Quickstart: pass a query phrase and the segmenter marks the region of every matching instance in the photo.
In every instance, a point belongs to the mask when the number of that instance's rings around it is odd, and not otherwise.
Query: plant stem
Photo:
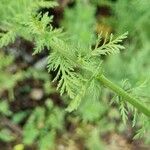
[[[139,102],[141,101],[133,97],[128,93],[124,90],[112,82],[108,79],[102,74],[101,76],[98,76],[98,81],[99,79],[100,83],[109,88],[120,96],[126,101],[128,102],[144,114],[149,117],[150,117],[150,109],[149,109],[141,103]]]

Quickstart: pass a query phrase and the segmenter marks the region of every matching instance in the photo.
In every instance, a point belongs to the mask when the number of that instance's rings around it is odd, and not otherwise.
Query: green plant
[[[0,52],[0,96],[1,94],[4,90],[7,90],[9,95],[9,99],[12,100],[14,96],[13,95],[13,89],[17,82],[18,81],[22,79],[22,75],[21,72],[19,72],[15,73],[15,74],[11,72],[11,69],[10,69],[13,62],[13,56],[9,55],[5,55],[4,53]]]
[[[48,68],[49,72],[53,71],[57,73],[54,79],[58,84],[57,89],[59,89],[61,94],[67,94],[70,100],[72,99],[69,105],[66,110],[70,112],[75,111],[79,106],[80,108],[80,114],[83,114],[84,120],[88,121],[92,121],[98,119],[97,115],[90,117],[85,117],[82,110],[85,107],[87,110],[92,107],[95,112],[96,105],[98,107],[96,115],[103,112],[99,112],[100,108],[97,104],[101,94],[101,89],[104,87],[109,88],[116,93],[119,97],[120,106],[121,114],[125,121],[126,115],[126,110],[124,106],[128,101],[133,111],[136,109],[150,118],[150,112],[149,108],[144,105],[144,102],[140,102],[136,95],[129,94],[128,92],[121,88],[116,85],[106,78],[104,74],[103,63],[102,57],[109,55],[116,54],[125,48],[121,43],[127,37],[127,33],[124,34],[115,38],[111,33],[110,37],[106,36],[104,40],[101,35],[101,33],[98,37],[96,42],[91,38],[95,35],[93,33],[94,29],[92,27],[92,32],[86,36],[81,36],[78,34],[74,36],[76,33],[84,33],[82,35],[87,31],[83,29],[78,27],[74,34],[73,34],[71,28],[68,29],[71,38],[68,39],[60,28],[58,29],[53,28],[51,24],[54,17],[49,16],[48,12],[44,13],[40,12],[41,8],[57,6],[55,2],[49,1],[40,1],[33,2],[32,0],[18,1],[3,1],[0,5],[0,9],[4,12],[7,8],[8,12],[6,16],[5,12],[0,14],[1,21],[0,21],[2,32],[0,42],[1,47],[8,45],[8,43],[13,42],[17,36],[22,37],[26,39],[34,42],[35,46],[34,54],[41,53],[46,47],[49,51],[48,62]],[[39,133],[35,127],[34,121],[38,118],[37,112],[41,111],[43,115],[43,108],[37,108],[33,115],[33,120],[31,114],[31,123],[29,121],[25,128],[30,128],[35,130],[34,134],[29,137],[25,138],[25,143],[29,143],[35,141],[36,138],[40,137],[42,133]],[[84,4],[87,9],[92,11],[91,16],[94,17],[94,8],[90,6],[88,1],[85,1]],[[74,14],[79,8],[82,9],[83,3],[82,1],[78,1],[77,5],[72,13]],[[88,27],[86,29],[90,30],[89,28],[94,26],[94,19],[90,19],[88,23]],[[90,101],[88,100],[87,108],[85,102],[87,98],[91,100],[97,102],[92,106],[90,107]],[[88,16],[82,16],[82,13],[78,13],[79,19],[85,19],[86,20]],[[63,23],[67,31],[67,26],[71,27],[72,25],[65,23]],[[67,19],[74,19],[66,14],[66,16]],[[11,13],[13,9],[15,13]],[[80,107],[82,103],[84,107]],[[45,138],[51,138],[50,136]],[[30,7],[25,7],[28,5]],[[50,126],[52,124],[47,124]],[[27,129],[25,133],[27,133]]]
[[[34,40],[36,43],[36,47],[37,51],[44,48],[40,46],[42,46],[47,43],[46,41],[42,41],[40,32],[41,33],[43,32],[42,36],[48,38],[47,35],[50,37],[53,35],[50,35],[43,31],[46,29],[46,25],[50,22],[52,18],[46,17],[48,14],[46,16],[46,13],[43,21],[43,19],[40,21],[36,19],[35,18],[37,14],[39,15],[36,17],[40,19],[41,14],[40,13],[38,14],[38,10],[39,12],[41,8],[49,8],[57,5],[57,3],[56,2],[52,2],[41,0],[11,0],[13,1],[6,0],[2,0],[0,6],[1,12],[0,17],[1,19],[0,24],[1,30],[4,32],[1,32],[0,47],[2,47],[14,42],[15,38],[19,36],[24,38],[28,40]],[[56,35],[57,30],[56,30],[52,33]],[[6,15],[5,10],[7,10],[7,14]]]
[[[24,23],[24,29],[30,31],[29,35],[37,37],[39,36],[39,38],[35,39],[36,43],[36,48],[35,52],[40,52],[45,45],[47,48],[51,47],[53,51],[51,53],[48,59],[48,67],[49,71],[54,70],[59,70],[54,80],[56,80],[61,74],[61,78],[58,85],[58,86],[62,95],[66,91],[71,98],[74,99],[71,103],[67,110],[71,111],[77,108],[82,98],[85,94],[87,88],[91,82],[91,81],[95,80],[97,84],[98,81],[105,86],[110,88],[114,91],[121,96],[135,107],[146,115],[150,117],[150,113],[149,109],[142,105],[139,101],[132,97],[126,92],[122,90],[112,83],[105,78],[102,73],[100,55],[114,54],[119,52],[121,49],[125,48],[119,44],[124,38],[125,40],[127,33],[115,39],[114,40],[112,35],[110,36],[109,41],[106,39],[101,47],[98,46],[99,42],[100,42],[101,36],[99,36],[99,39],[94,50],[90,48],[91,49],[85,49],[86,54],[82,54],[80,49],[73,47],[64,40],[58,37],[61,36],[61,30],[57,29],[53,29],[52,26],[46,26],[53,19],[48,17],[47,12],[42,16],[39,14],[37,17],[32,11],[35,9],[31,9],[32,7],[38,8],[33,5],[32,4],[29,13],[30,11],[30,15],[23,14],[28,18],[24,18],[26,23]],[[8,44],[7,40],[2,39],[6,36],[2,36],[1,40],[5,43],[1,46]],[[15,13],[17,19],[23,19],[17,16],[22,14],[20,11]],[[9,21],[5,18],[1,17],[3,21],[13,23],[10,19]],[[3,8],[3,3],[6,8],[8,6],[4,4],[10,2],[3,2],[1,5]],[[73,71],[77,67],[79,71],[77,72]],[[9,4],[10,6],[12,2],[12,9],[13,7],[13,1]],[[49,2],[50,6],[55,4]],[[20,27],[23,21],[16,21],[21,23]],[[21,6],[25,6],[24,2]],[[93,88],[97,86],[94,84]],[[44,42],[39,42],[38,40],[42,41]],[[41,43],[41,45],[38,44]],[[24,11],[27,12],[29,11]],[[9,32],[9,27],[8,30]],[[79,91],[80,88],[80,93]]]
[[[40,148],[41,150],[45,150],[46,145],[48,147],[53,145],[55,143],[49,143],[49,139],[47,143],[45,141],[46,138],[48,139],[51,137],[52,139],[55,138],[55,134],[54,134],[58,127],[59,124],[60,126],[59,120],[62,121],[63,119],[63,113],[60,109],[56,107],[53,110],[53,104],[50,103],[52,102],[47,101],[46,104],[47,108],[49,106],[48,110],[50,109],[51,111],[46,111],[44,105],[41,109],[41,107],[35,109],[37,110],[29,111],[31,110],[26,110],[17,112],[13,112],[10,108],[11,106],[11,102],[13,102],[17,99],[14,95],[14,89],[18,83],[19,82],[29,79],[42,81],[43,83],[43,89],[46,95],[50,94],[55,91],[53,87],[51,86],[50,81],[50,77],[48,73],[46,71],[40,70],[33,68],[29,68],[28,70],[24,71],[19,71],[15,73],[14,74],[11,68],[14,64],[13,63],[14,57],[11,55],[7,55],[1,52],[0,55],[0,98],[0,110],[0,121],[1,119],[0,128],[0,141],[6,142],[10,142],[15,141],[19,138],[22,137],[24,138],[25,144],[27,144],[32,142],[32,138],[30,138],[30,135],[28,131],[27,133],[26,126],[27,126],[25,123],[25,133],[24,137],[22,132],[24,132],[20,128],[20,122],[24,119],[28,117],[29,113],[33,116],[37,113],[38,113],[39,117],[45,114],[41,113],[44,112],[49,113],[50,118],[47,118],[47,122],[46,123],[49,127],[50,129],[50,123],[52,126],[54,131],[50,132],[48,136],[43,139],[42,137],[40,140]],[[36,121],[38,122],[31,122],[36,124],[38,126],[40,120]],[[8,92],[8,97],[7,95],[3,96],[3,95],[7,90]],[[46,126],[43,130],[48,130]],[[34,137],[34,129],[32,133]],[[31,129],[33,129],[33,125],[32,124]],[[44,131],[40,132],[44,134]],[[30,124],[26,121],[29,126]],[[23,88],[22,86],[22,90],[24,90]],[[52,114],[51,116],[50,114],[51,112]],[[37,130],[40,131],[40,129]],[[31,92],[33,91],[28,91]],[[38,110],[43,110],[41,111]]]
[[[149,35],[150,31],[148,27],[150,25],[148,19],[150,15],[149,11],[148,10],[149,1],[148,0],[140,1],[135,1],[137,0],[129,1],[127,0],[123,1],[119,0],[115,3],[111,5],[112,12],[115,14],[108,19],[110,19],[107,23],[112,26],[112,27],[118,35],[119,34],[128,30],[129,34],[128,39],[125,44],[127,50],[129,51],[125,51],[121,54],[114,56],[109,57],[105,62],[105,67],[108,71],[107,74],[109,77],[117,82],[118,79],[128,79],[128,82],[129,86],[124,89],[133,94],[137,97],[140,97],[147,105],[148,108],[149,106],[149,91],[150,80],[149,73],[150,75],[149,58],[150,53],[149,48],[149,42],[148,42],[150,38]],[[137,114],[137,112],[133,114],[133,115],[135,119],[133,119],[133,124],[135,127],[135,121],[138,128],[140,128],[137,135],[143,135],[147,137],[145,141],[149,139],[149,137],[146,132],[149,127],[149,125],[148,127],[149,121],[145,119],[146,118],[141,115]],[[142,122],[139,124],[142,124],[142,130],[138,124],[138,122]],[[125,118],[127,118],[128,114],[127,112]],[[128,106],[125,106],[126,109],[128,109]]]
[[[55,143],[56,135],[57,131],[59,131],[63,129],[64,116],[65,112],[61,109],[55,106],[55,108],[51,100],[47,100],[45,104],[46,107],[39,107],[35,108],[30,116],[27,121],[23,131],[23,143],[29,145],[37,141],[39,150],[43,150],[52,149],[55,147]]]
[[[89,48],[89,45],[94,42],[96,38],[94,33],[95,29],[95,24],[96,20],[94,16],[96,12],[96,8],[92,5],[91,4],[86,2],[87,1],[77,1],[74,7],[72,8],[66,8],[64,12],[64,18],[62,21],[62,26],[64,27],[64,31],[65,29],[67,35],[66,38],[66,40],[68,35],[69,36],[68,41],[69,43],[70,41],[72,45],[73,43],[75,47],[79,47],[80,49]],[[84,8],[84,12],[83,14],[83,10]],[[85,53],[84,49],[83,52],[84,53]],[[89,30],[88,32],[86,31]]]

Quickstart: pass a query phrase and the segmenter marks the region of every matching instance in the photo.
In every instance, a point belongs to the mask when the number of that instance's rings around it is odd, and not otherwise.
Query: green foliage
[[[5,55],[5,54],[0,52],[0,96],[1,94],[4,90],[8,90],[9,92],[10,97],[8,98],[13,99],[13,89],[16,84],[16,82],[20,80],[22,77],[20,72],[19,72],[15,74],[11,73],[12,72],[8,69],[11,68],[11,64],[13,63],[13,57],[10,55]]]
[[[105,148],[103,144],[100,140],[98,128],[97,130],[96,128],[91,131],[87,140],[87,148],[90,150],[105,150]]]
[[[130,92],[136,96],[137,97],[141,97],[144,99],[142,100],[146,102],[147,107],[149,107],[149,93],[150,89],[149,88],[150,82],[149,73],[150,75],[149,57],[150,53],[149,48],[149,42],[148,42],[150,38],[149,35],[150,31],[148,27],[150,25],[148,19],[150,15],[148,8],[149,2],[148,0],[140,1],[135,1],[137,0],[130,1],[126,0],[124,1],[118,0],[117,2],[112,5],[112,10],[113,10],[115,14],[112,19],[110,23],[118,34],[127,30],[129,31],[129,39],[126,43],[126,47],[129,51],[122,54],[124,55],[112,56],[108,59],[107,60],[105,64],[108,71],[109,76],[113,79],[117,81],[122,78],[127,78],[130,85],[130,87],[128,87],[128,92]],[[138,135],[144,135],[143,133],[149,131],[145,129],[150,125],[147,125],[149,121],[138,114],[137,115],[137,111],[132,108],[128,106],[130,110],[132,109],[134,113],[133,114],[133,126],[135,126],[136,121],[136,125],[140,119],[143,123],[145,119],[145,123],[142,126],[142,130],[141,128],[136,136],[137,137],[141,137]],[[123,110],[127,108],[123,106]],[[124,115],[124,118],[127,118],[126,115]],[[116,20],[117,18],[117,21],[113,21]],[[146,138],[146,133],[145,136]],[[148,135],[147,138],[148,140]]]
[[[131,34],[132,36],[132,32],[134,34],[138,32],[140,34],[137,36],[141,36],[143,32],[144,33],[148,36],[148,33],[145,32],[150,29],[147,28],[149,24],[148,21],[148,20],[150,13],[148,10],[150,8],[148,7],[150,3],[149,0],[142,0],[144,1],[136,0],[131,0],[133,1],[127,0],[124,1],[118,0],[116,4],[115,2],[113,6],[112,4],[112,9],[114,10],[115,14],[115,16],[118,21],[114,22],[114,25],[117,26],[117,32],[124,32],[128,30]],[[138,15],[138,19],[137,17]],[[117,23],[118,22],[120,23]],[[144,27],[146,28],[143,28]]]
[[[23,126],[23,133],[22,137],[24,145],[29,145],[36,144],[39,150],[55,149],[57,136],[64,131],[64,121],[70,117],[74,121],[74,115],[84,122],[87,126],[93,124],[95,125],[88,134],[84,133],[84,136],[88,136],[85,141],[86,149],[93,150],[104,149],[100,141],[99,132],[102,127],[104,131],[110,131],[116,129],[112,120],[119,119],[119,112],[124,125],[128,122],[128,117],[131,113],[133,127],[142,127],[134,138],[148,136],[147,131],[149,128],[149,121],[147,117],[143,117],[137,110],[123,99],[122,95],[114,96],[113,102],[116,104],[114,108],[108,105],[112,94],[106,91],[100,83],[98,77],[105,72],[112,80],[117,81],[127,78],[122,87],[127,93],[131,93],[134,98],[139,97],[143,99],[142,103],[146,103],[149,107],[149,86],[145,86],[145,83],[149,85],[149,72],[150,74],[149,65],[149,23],[147,22],[149,15],[148,7],[149,1],[145,0],[142,2],[134,0],[132,2],[119,0],[113,3],[109,1],[100,1],[95,0],[91,2],[87,0],[81,1],[82,0],[75,1],[74,6],[65,8],[63,21],[64,31],[60,28],[56,28],[52,26],[53,18],[49,13],[49,8],[57,7],[57,3],[53,1],[43,0],[1,0],[0,7],[0,48],[6,47],[20,37],[35,44],[34,45],[33,54],[44,53],[44,49],[48,50],[47,67],[48,71],[56,73],[53,82],[57,84],[57,88],[65,102],[66,110],[73,113],[68,114],[63,108],[56,106],[49,98],[42,106],[36,106],[33,110],[21,111],[15,113],[10,111],[9,104],[7,100],[0,101],[0,114],[4,117],[8,118],[15,124]],[[31,78],[42,81],[45,94],[49,97],[51,93],[56,92],[50,83],[52,78],[43,70],[38,70],[31,67],[24,71],[11,72],[11,68],[14,58],[10,55],[6,55],[0,52],[0,96],[6,89],[12,97],[13,90],[19,81],[23,81]],[[96,39],[95,29],[96,21],[95,17],[96,11],[96,5],[92,4],[105,5],[110,6],[114,12],[114,16],[113,20],[118,19],[118,22],[110,21],[111,26],[115,28],[115,32],[120,36],[114,38],[113,34],[103,37],[101,32]],[[0,127],[0,140],[7,142],[16,140],[18,138],[13,135],[12,131],[5,127]],[[125,48],[122,42],[127,38],[127,29],[129,32],[129,40],[126,40],[125,44],[128,50],[124,50]],[[111,55],[119,53],[123,52],[115,56]],[[25,123],[21,124],[23,120]]]
[[[94,6],[92,5],[86,0],[85,1],[77,0],[75,6],[72,8],[66,8],[64,14],[65,17],[64,17],[62,25],[63,25],[67,33],[67,36],[69,36],[69,39],[68,39],[75,47],[79,47],[81,52],[82,49],[83,53],[84,54],[85,54],[91,44],[94,42],[95,38],[94,29],[95,31],[95,25],[96,21],[94,16],[96,12],[96,10]]]
[[[142,128],[139,129],[134,137],[134,139],[138,139],[144,137],[145,138],[145,142],[148,143],[150,142],[149,134],[150,134],[149,130],[150,124],[150,120],[146,120],[148,119],[144,117],[146,116],[141,115],[139,118],[139,121],[141,125],[142,123]]]
[[[93,32],[87,32],[88,31],[92,31],[91,27],[95,25],[96,21],[94,19],[93,20],[95,12],[94,8],[93,10],[89,11],[89,4],[86,2],[77,1],[77,3],[74,7],[74,9],[67,9],[65,12],[64,24],[62,24],[66,27],[66,31],[69,35],[70,32],[70,39],[69,39],[71,44],[77,46],[81,54],[79,54],[80,58],[79,62],[80,64],[82,63],[84,69],[89,71],[81,72],[85,75],[93,73],[92,77],[90,77],[90,75],[85,84],[81,85],[80,91],[78,93],[72,101],[67,109],[68,111],[72,111],[75,109],[77,109],[81,102],[81,106],[79,108],[79,113],[83,119],[83,120],[88,121],[94,121],[100,118],[101,114],[105,111],[105,107],[103,103],[104,102],[100,102],[100,87],[99,83],[93,77],[100,73],[101,73],[101,64],[97,64],[101,60],[97,60],[98,61],[96,62],[92,62],[96,60],[97,59],[93,60],[93,59],[88,62],[86,57],[105,55],[118,53],[119,51],[120,50],[125,48],[119,43],[124,39],[126,38],[127,34],[128,33],[126,33],[119,37],[115,39],[113,39],[113,35],[110,36],[110,39],[106,34],[106,38],[101,46],[98,45],[100,44],[102,39],[102,35],[101,34],[99,35],[95,45],[95,49],[93,50],[89,49],[89,45],[87,44],[94,44],[93,39],[91,42],[91,37],[94,37]],[[88,55],[84,58],[80,57],[83,55]],[[81,22],[85,22],[86,21],[87,22],[82,24],[83,28],[82,26],[81,28]],[[82,53],[82,46],[86,48],[83,48],[84,53]],[[90,7],[92,8],[92,4]],[[84,12],[81,10],[85,10]],[[93,30],[94,32],[94,28],[92,28]],[[90,12],[90,15],[88,15],[89,13]],[[73,17],[70,16],[75,16]],[[88,39],[89,41],[86,40]]]
[[[0,131],[0,140],[4,141],[5,142],[10,142],[14,140],[14,137],[8,129],[3,129],[1,130]]]
[[[55,144],[56,133],[58,130],[62,130],[63,126],[64,118],[64,111],[59,108],[55,107],[57,106],[54,107],[53,103],[49,100],[47,100],[45,104],[45,108],[43,107],[39,107],[35,108],[27,121],[23,131],[23,140],[25,144],[32,144],[33,142],[37,142],[38,144],[39,150],[45,150],[54,148]]]
[[[115,39],[113,39],[113,35],[111,34],[109,39],[108,39],[106,34],[106,38],[105,38],[103,43],[102,46],[98,47],[97,47],[102,37],[103,36],[99,35],[99,39],[97,44],[96,45],[95,49],[92,51],[92,55],[96,56],[99,55],[106,55],[115,54],[120,52],[120,50],[125,49],[125,47],[119,44],[123,40],[126,38],[127,38],[127,32],[125,33],[124,34],[120,36]]]
[[[0,100],[0,114],[3,115],[9,116],[13,113],[9,110],[9,106],[7,102],[8,101],[4,101]]]
[[[123,35],[114,40],[112,38],[112,34],[108,43],[107,42],[107,38],[104,42],[102,46],[98,47],[98,43],[94,50],[87,48],[87,52],[85,53],[83,57],[82,49],[74,47],[60,38],[59,37],[61,31],[58,29],[53,29],[51,25],[47,26],[48,22],[51,22],[51,17],[49,18],[46,12],[42,17],[40,14],[36,16],[29,14],[27,19],[25,20],[29,22],[22,23],[25,25],[25,30],[28,30],[29,35],[33,36],[35,41],[41,44],[36,46],[35,53],[40,52],[41,52],[41,50],[45,45],[48,49],[49,48],[51,47],[53,51],[51,53],[48,59],[48,67],[49,71],[53,71],[57,70],[58,72],[54,80],[54,81],[60,78],[58,86],[58,90],[59,88],[62,95],[66,91],[70,97],[70,98],[74,99],[68,109],[69,111],[73,111],[79,105],[82,98],[85,94],[84,93],[80,94],[79,90],[84,91],[85,91],[86,88],[91,82],[100,72],[98,72],[94,69],[100,70],[97,68],[100,68],[99,55],[105,54],[114,53],[118,52],[119,50],[124,48],[117,42],[121,42],[125,37],[126,39],[126,34]],[[81,71],[77,73],[74,69],[78,67],[79,67]],[[75,11],[80,5],[80,0],[77,4],[77,7],[75,7]],[[90,28],[89,24],[87,24],[87,28]],[[87,70],[88,72],[88,77],[84,75],[87,74]],[[96,53],[100,51],[101,49],[102,53]],[[42,40],[42,42],[38,42],[40,41],[38,39]],[[82,42],[83,44],[82,40],[78,40]],[[92,86],[93,88],[97,86]],[[89,9],[88,7],[87,10]],[[92,58],[94,57],[95,59]]]
[[[52,47],[54,51],[55,52],[52,52],[48,58],[48,70],[50,71],[54,71],[58,70],[58,72],[55,78],[54,77],[54,81],[58,79],[60,76],[61,74],[61,78],[58,85],[58,90],[60,87],[60,90],[61,94],[62,94],[67,91],[68,95],[72,98],[76,95],[74,95],[74,90],[79,83],[78,75],[74,72],[73,73],[75,65],[76,67],[75,61],[75,57],[76,59],[74,48],[73,50],[71,46],[66,45],[64,41],[57,39],[53,42],[53,43]]]
[[[39,51],[44,47],[40,47],[44,44],[46,45],[47,41],[43,41],[43,39],[47,34],[48,33],[42,34],[46,29],[47,31],[47,23],[52,19],[47,17],[47,14],[45,14],[41,20],[42,21],[37,20],[40,19],[41,15],[36,16],[38,11],[42,8],[48,8],[56,6],[57,4],[56,2],[40,0],[11,0],[13,1],[6,0],[2,0],[0,6],[1,11],[0,18],[1,18],[0,25],[1,30],[5,32],[4,33],[2,32],[0,36],[1,37],[0,42],[0,47],[6,46],[10,43],[14,42],[15,38],[19,36],[24,38],[28,40],[35,40],[37,45],[37,51]],[[5,12],[7,9],[7,15]],[[39,36],[43,35],[42,36],[42,37]],[[36,37],[35,35],[36,33]]]

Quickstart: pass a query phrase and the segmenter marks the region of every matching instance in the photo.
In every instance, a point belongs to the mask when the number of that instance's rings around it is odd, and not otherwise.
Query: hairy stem
[[[124,90],[112,82],[103,75],[100,76],[98,76],[98,81],[99,79],[100,83],[104,85],[104,86],[109,88],[120,96],[126,101],[128,102],[144,114],[149,117],[150,117],[150,109],[149,109],[141,103],[139,102],[141,101],[133,97],[128,93]]]

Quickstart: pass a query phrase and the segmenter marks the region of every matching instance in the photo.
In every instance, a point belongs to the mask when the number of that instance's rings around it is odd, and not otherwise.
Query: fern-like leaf
[[[109,40],[108,39],[107,35],[106,38],[105,38],[103,43],[102,46],[98,47],[98,44],[95,45],[97,45],[95,49],[92,51],[92,55],[97,56],[102,55],[106,55],[115,54],[120,52],[120,50],[125,49],[124,46],[123,46],[119,43],[123,41],[123,39],[127,38],[127,34],[128,34],[127,32],[125,33],[124,34],[120,36],[115,39],[113,39],[113,34],[111,34]],[[101,35],[99,35],[99,39],[101,40]],[[101,41],[97,41],[98,43]]]

